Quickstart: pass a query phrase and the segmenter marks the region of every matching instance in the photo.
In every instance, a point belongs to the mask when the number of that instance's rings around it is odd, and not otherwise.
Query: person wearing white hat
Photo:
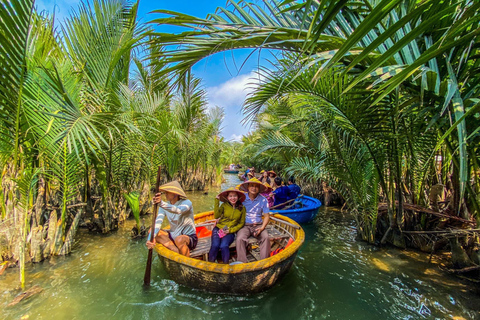
[[[192,202],[188,200],[185,193],[177,181],[173,181],[159,187],[159,193],[156,194],[153,200],[154,203],[159,203],[159,207],[154,230],[155,237],[153,242],[147,241],[147,247],[152,248],[158,243],[175,252],[179,253],[188,257],[191,250],[195,249],[198,241],[195,228]],[[165,217],[168,219],[170,226],[170,231],[159,230]],[[165,194],[166,202],[161,199],[161,194]]]

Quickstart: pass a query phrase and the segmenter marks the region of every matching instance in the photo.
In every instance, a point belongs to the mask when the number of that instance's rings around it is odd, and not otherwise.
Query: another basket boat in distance
[[[312,197],[302,195],[297,198],[294,203],[293,207],[286,209],[272,209],[271,212],[277,213],[287,217],[295,221],[300,224],[305,223],[311,222],[317,215],[322,204],[320,200]]]

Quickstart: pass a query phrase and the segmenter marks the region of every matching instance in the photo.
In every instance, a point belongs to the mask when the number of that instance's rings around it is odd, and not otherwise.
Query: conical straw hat
[[[262,193],[265,191],[266,187],[256,178],[253,178],[241,184],[240,189],[246,192],[248,192],[248,184],[258,184],[260,187],[260,193]]]
[[[266,182],[263,183],[263,184],[265,187],[266,189],[261,193],[269,193],[273,190],[271,186]]]
[[[238,194],[238,197],[241,202],[245,201],[246,198],[245,193],[233,187],[232,187],[218,194],[219,198],[222,202],[229,202],[227,197],[230,192],[234,192]]]
[[[187,197],[184,191],[180,185],[178,181],[173,181],[168,183],[167,183],[159,187],[159,191],[161,191],[173,193],[178,195],[183,198],[187,198]]]

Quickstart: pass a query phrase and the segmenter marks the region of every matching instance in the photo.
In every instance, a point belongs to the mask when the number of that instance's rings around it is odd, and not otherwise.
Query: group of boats
[[[316,216],[322,204],[321,201],[315,198],[303,195],[297,197],[294,202],[288,205],[287,209],[275,209],[271,210],[271,211],[285,216],[297,222],[302,224],[311,222]],[[225,173],[238,174],[238,177],[242,182],[244,177],[244,173],[239,173],[239,171],[225,169],[224,171]],[[255,177],[260,179],[261,175],[256,172]],[[231,171],[233,172],[226,172]]]
[[[320,200],[300,194],[286,210],[271,210],[269,223],[266,229],[269,234],[272,247],[272,252],[269,258],[260,260],[258,245],[255,238],[250,238],[248,258],[249,263],[242,263],[233,261],[229,264],[221,264],[207,261],[207,257],[211,243],[210,238],[214,223],[214,211],[205,212],[195,215],[195,223],[197,227],[197,234],[199,238],[197,246],[188,257],[176,253],[159,244],[155,248],[165,268],[175,282],[206,291],[218,293],[243,294],[251,294],[266,290],[272,286],[289,271],[301,246],[305,239],[305,234],[300,224],[308,223],[313,220],[318,213],[321,204]],[[235,241],[231,246],[231,251],[235,251]]]

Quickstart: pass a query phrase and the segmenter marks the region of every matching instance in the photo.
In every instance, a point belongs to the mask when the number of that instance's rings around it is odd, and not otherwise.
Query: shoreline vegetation
[[[346,1],[298,2],[269,0],[254,4],[233,1],[205,19],[159,10],[165,16],[143,24],[137,22],[138,2],[100,1],[80,5],[59,27],[48,13],[36,13],[34,0],[0,0],[2,6],[0,55],[3,67],[0,79],[0,160],[2,171],[0,234],[1,273],[9,266],[18,266],[21,287],[25,286],[25,264],[71,253],[77,230],[82,226],[93,232],[107,234],[128,218],[135,217],[138,234],[142,228],[140,217],[150,209],[154,173],[161,164],[163,182],[178,180],[186,190],[206,190],[211,185],[221,185],[223,168],[231,162],[275,170],[285,177],[294,175],[307,193],[323,199],[324,203],[340,205],[354,216],[359,238],[372,244],[414,248],[427,252],[450,252],[449,272],[461,274],[478,283],[480,276],[480,119],[479,4],[468,1]],[[270,49],[281,53],[269,68],[259,69],[260,81],[244,105],[244,114],[254,129],[241,143],[224,141],[220,136],[224,111],[221,107],[208,108],[205,90],[189,69],[197,62],[217,52],[243,48]],[[165,34],[155,32],[153,26],[163,24],[186,27],[185,33]]]
[[[269,67],[259,68],[257,83],[244,105],[244,115],[257,129],[243,140],[245,153],[256,156],[245,163],[260,168],[283,169],[282,173],[295,176],[304,184],[328,183],[345,201],[345,206],[355,217],[359,238],[373,244],[391,244],[401,248],[410,247],[429,252],[444,250],[451,251],[451,269],[466,274],[474,281],[479,280],[480,249],[478,224],[480,220],[480,117],[479,46],[479,4],[468,1],[366,1],[278,2],[273,0],[251,3],[230,1],[227,7],[217,9],[217,13],[204,19],[162,10],[154,11],[166,17],[154,19],[152,23],[187,27],[186,32],[167,36],[153,32],[152,42],[170,48],[181,45],[184,50],[166,50],[161,55],[169,65],[167,69],[185,72],[198,61],[219,52],[241,48],[273,50],[279,54]]]
[[[0,80],[0,98],[2,114],[0,121],[0,161],[2,168],[0,239],[2,265],[19,266],[21,287],[25,284],[24,269],[27,262],[39,262],[52,256],[70,254],[78,227],[85,227],[94,232],[106,234],[115,230],[135,210],[137,229],[141,229],[139,215],[147,212],[150,206],[153,174],[161,164],[163,182],[177,179],[188,190],[203,190],[207,185],[220,183],[223,165],[232,161],[231,144],[219,136],[224,111],[218,107],[208,109],[205,92],[199,80],[189,73],[174,83],[171,78],[160,75],[161,66],[153,66],[138,57],[161,49],[148,43],[148,27],[137,22],[138,2],[110,1],[94,1],[89,4],[83,3],[61,24],[54,23],[52,14],[36,12],[34,0],[1,1],[2,68]]]

